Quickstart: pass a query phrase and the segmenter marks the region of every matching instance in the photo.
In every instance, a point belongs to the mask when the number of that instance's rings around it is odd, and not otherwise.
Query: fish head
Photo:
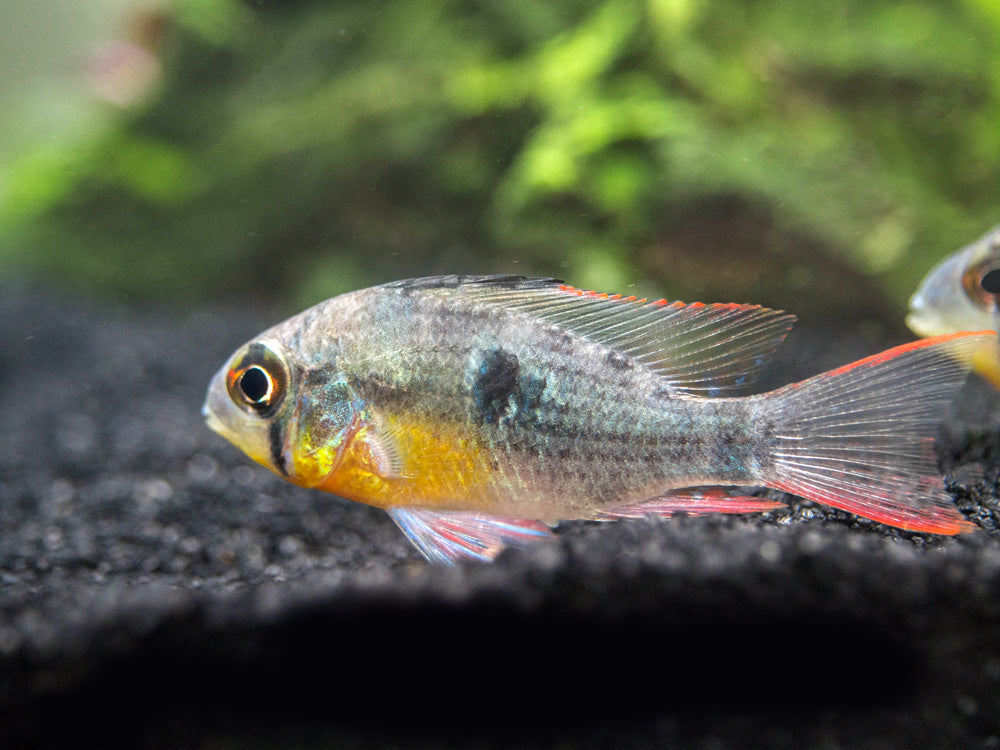
[[[919,336],[926,337],[950,334],[963,331],[1000,330],[1000,225],[977,241],[948,256],[930,271],[911,298],[906,323]],[[987,341],[977,351],[973,359],[973,369],[1000,390],[1000,348],[992,341]]]
[[[242,450],[252,459],[293,483],[308,487],[320,485],[335,473],[352,439],[363,424],[361,402],[333,364],[310,368],[295,359],[289,351],[274,339],[263,338],[249,342],[237,350],[211,380],[203,408],[207,425]]]
[[[962,331],[996,330],[1000,321],[1000,227],[996,227],[982,238],[947,257],[930,271],[911,298],[906,323],[914,332],[923,337],[942,335]]]

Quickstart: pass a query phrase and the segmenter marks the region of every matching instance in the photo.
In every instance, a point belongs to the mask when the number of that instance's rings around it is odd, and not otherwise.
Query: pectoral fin
[[[545,524],[535,520],[498,517],[471,511],[439,511],[415,507],[396,507],[388,511],[393,520],[425,557],[432,562],[452,564],[461,559],[492,560],[507,545],[522,546],[552,536],[551,532]]]

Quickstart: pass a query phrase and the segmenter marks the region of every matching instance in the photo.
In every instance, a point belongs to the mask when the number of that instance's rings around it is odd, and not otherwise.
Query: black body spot
[[[522,425],[530,424],[537,420],[538,412],[546,385],[546,379],[526,371],[521,365],[516,355],[501,348],[482,352],[473,372],[471,392],[475,414],[482,422],[494,424],[500,423]]]
[[[541,402],[541,397],[547,381],[543,378],[534,377],[522,371],[518,378],[517,385],[514,395],[515,399],[517,421],[522,424],[528,422],[536,412]]]
[[[484,352],[476,371],[472,389],[472,394],[476,411],[486,423],[496,423],[510,406],[510,398],[517,390],[520,365],[516,356],[502,349],[499,348]]]

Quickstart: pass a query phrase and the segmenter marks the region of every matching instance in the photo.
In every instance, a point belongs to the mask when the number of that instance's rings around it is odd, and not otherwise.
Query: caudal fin
[[[963,381],[977,349],[997,334],[983,332],[951,334],[903,345],[764,395],[775,402],[777,432],[772,466],[766,477],[766,485],[905,530],[954,535],[974,527],[958,512],[945,489],[933,453],[933,439],[943,411]]]

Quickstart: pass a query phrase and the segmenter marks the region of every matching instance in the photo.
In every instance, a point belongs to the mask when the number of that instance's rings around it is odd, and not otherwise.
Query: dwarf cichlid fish
[[[385,509],[428,560],[450,562],[465,557],[492,559],[503,546],[545,538],[560,519],[606,519],[683,511],[744,513],[782,507],[781,502],[739,493],[738,487],[759,486],[787,492],[904,529],[952,535],[972,528],[950,501],[934,461],[932,437],[939,414],[963,380],[974,350],[995,334],[957,334],[907,344],[763,395],[736,396],[762,370],[794,322],[794,316],[755,305],[666,302],[584,292],[551,279],[446,276],[402,281],[345,294],[322,303],[270,329],[238,349],[211,381],[204,410],[208,425],[266,467],[289,481]]]
[[[911,298],[906,323],[918,336],[936,336],[961,331],[1000,330],[1000,225],[975,242],[948,256],[929,272]],[[985,346],[974,356],[972,368],[1000,390],[1000,346]]]

